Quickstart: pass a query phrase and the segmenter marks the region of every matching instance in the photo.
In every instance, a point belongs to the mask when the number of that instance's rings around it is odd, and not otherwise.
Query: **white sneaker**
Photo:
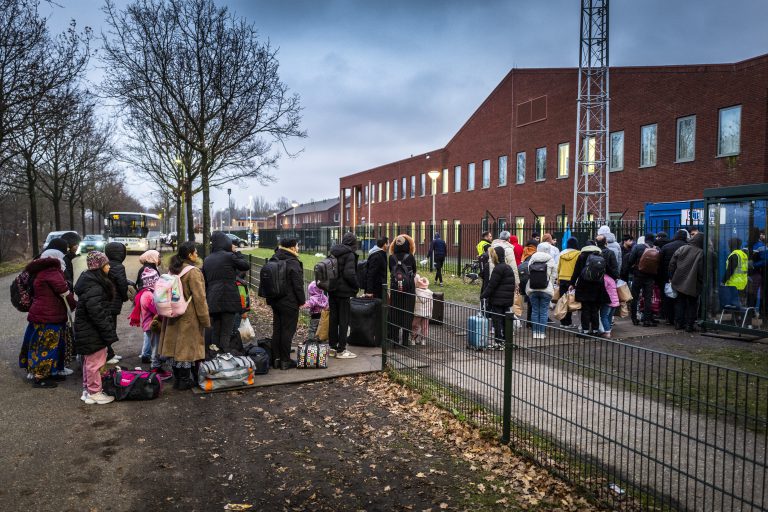
[[[345,349],[343,352],[337,353],[336,358],[345,359],[350,359],[355,358],[358,356],[357,355]]]
[[[115,360],[119,361],[123,359],[123,356],[115,354],[113,357],[113,359],[117,359]]]
[[[119,361],[120,360],[115,357],[114,357],[111,359],[107,360],[105,364],[110,365],[116,365]]]
[[[26,377],[29,381],[30,380],[34,379],[34,375],[31,373],[27,373]]]
[[[85,403],[90,405],[95,404],[101,405],[106,404],[113,402],[115,398],[106,394],[102,391],[94,394],[89,394],[88,398],[84,400]]]
[[[90,396],[87,390],[85,389],[84,389],[80,398],[82,401],[86,402],[89,400]]]
[[[65,367],[63,369],[58,371],[58,375],[68,376],[73,374],[74,372],[71,368]]]

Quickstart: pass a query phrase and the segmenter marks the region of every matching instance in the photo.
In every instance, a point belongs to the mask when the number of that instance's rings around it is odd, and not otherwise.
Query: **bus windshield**
[[[110,224],[110,233],[112,237],[146,238],[150,232],[157,232],[159,229],[159,219],[154,218],[136,213],[112,213],[109,218]]]

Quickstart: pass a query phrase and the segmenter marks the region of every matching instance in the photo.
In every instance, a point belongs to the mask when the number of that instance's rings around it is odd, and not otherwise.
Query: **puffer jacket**
[[[513,306],[515,294],[517,287],[517,278],[511,266],[504,262],[500,262],[495,266],[487,284],[481,295],[481,299],[487,300],[488,304],[496,306]]]
[[[108,346],[118,340],[111,314],[111,307],[114,291],[110,289],[109,285],[98,278],[96,273],[101,269],[84,271],[80,276],[75,286],[75,291],[79,300],[78,307],[76,311],[74,328],[75,336],[75,350],[77,354],[88,355]]]
[[[359,289],[356,268],[357,268],[358,256],[354,250],[356,243],[356,239],[352,233],[346,233],[342,239],[342,243],[333,246],[330,251],[330,254],[336,257],[338,264],[339,277],[330,293],[332,296],[345,298],[356,296]]]
[[[433,307],[433,292],[426,288],[419,288],[417,287],[415,291],[416,299],[414,313],[414,317],[431,318]]]
[[[621,245],[617,243],[615,235],[611,232],[609,227],[606,225],[602,225],[598,230],[598,235],[603,235],[606,239],[606,247],[610,249],[615,254],[619,270],[622,268],[622,254]]]
[[[110,268],[108,275],[115,288],[115,294],[110,306],[112,316],[118,316],[121,311],[123,302],[128,300],[127,294],[128,286],[126,270],[123,264],[127,254],[126,246],[118,242],[110,242],[105,247],[104,252],[109,260]]]
[[[240,295],[236,284],[237,274],[241,271],[245,271],[249,269],[248,261],[240,254],[232,251],[232,242],[224,232],[213,232],[211,239],[211,254],[205,258],[202,268],[206,286],[206,299],[209,314],[228,313],[239,313],[242,309]]]
[[[582,248],[581,253],[576,263],[572,280],[575,290],[575,299],[580,302],[597,302],[601,304],[606,304],[610,301],[606,290],[604,280],[596,281],[587,281],[580,278],[588,257],[592,254],[602,255],[602,251],[596,246],[589,245]]]
[[[530,278],[526,286],[526,294],[530,296],[533,292],[542,292],[550,295],[554,295],[554,283],[558,280],[557,271],[554,258],[553,259],[548,249],[550,244],[543,242],[537,246],[536,252],[532,254],[528,260],[529,264],[528,266],[530,274],[530,267],[533,263],[540,262],[546,262],[547,266],[547,271],[548,283],[546,288],[533,290],[530,285]]]
[[[367,263],[366,283],[359,283],[364,289],[365,293],[371,294],[377,298],[381,298],[387,281],[387,252],[375,245],[369,252]]]
[[[560,257],[558,263],[558,280],[571,281],[575,265],[580,252],[579,250],[571,249],[566,249],[560,253]]]
[[[491,250],[501,246],[504,250],[504,261],[507,265],[511,266],[514,274],[515,283],[519,283],[518,266],[520,262],[516,258],[514,246],[508,241],[501,239],[496,239],[491,244]],[[489,256],[489,275],[492,275],[495,265],[493,258]]]
[[[273,257],[278,260],[286,262],[287,291],[283,296],[275,299],[268,299],[267,302],[270,306],[278,306],[286,308],[296,309],[305,304],[306,299],[303,282],[303,265],[296,255],[282,247],[280,247],[276,252]]]
[[[40,258],[29,263],[25,270],[34,276],[33,287],[33,301],[27,316],[27,321],[35,323],[45,323],[62,324],[67,321],[67,311],[61,295],[67,293],[67,299],[72,310],[76,305],[73,295],[69,292],[69,288],[61,268],[61,260],[54,258]]]

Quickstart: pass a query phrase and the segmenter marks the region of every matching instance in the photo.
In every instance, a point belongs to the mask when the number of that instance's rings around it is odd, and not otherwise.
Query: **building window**
[[[348,208],[347,210],[346,208],[345,213],[346,222],[349,222],[350,220],[350,212]]]
[[[568,215],[558,214],[556,217],[557,229],[564,232],[568,225]]]
[[[407,178],[403,176],[402,180],[401,193],[401,199],[406,199],[407,195]]]
[[[515,233],[521,243],[525,243],[526,239],[524,231],[525,225],[525,217],[515,217]]]
[[[558,178],[567,178],[569,174],[569,153],[570,143],[562,143],[558,145]]]
[[[499,157],[498,162],[499,166],[498,167],[498,172],[499,186],[506,186],[507,182],[507,156],[505,155]]]
[[[420,221],[420,237],[419,239],[421,244],[425,244],[425,239],[426,225],[425,221]]]
[[[482,165],[482,188],[490,188],[490,179],[491,171],[490,160],[483,160]]]
[[[596,138],[593,136],[584,138],[583,155],[584,162],[583,167],[583,174],[588,175],[594,174],[596,168],[595,164],[596,158]]]
[[[421,173],[420,178],[420,196],[425,196],[426,192],[426,175],[425,173]]]
[[[380,182],[378,185],[378,194],[379,202],[382,202],[384,199],[384,195],[383,197],[382,190],[383,184]]]
[[[390,240],[391,240],[390,225],[390,223],[386,223],[386,237]]]
[[[442,193],[446,195],[449,191],[449,170],[446,168],[442,170]]]
[[[392,180],[392,189],[393,191],[392,196],[392,200],[395,201],[398,199],[398,181],[399,180],[396,179]]]
[[[454,171],[454,192],[460,192],[461,190],[461,166],[455,166]]]
[[[656,165],[657,155],[657,126],[656,124],[641,126],[641,150],[640,167],[648,167]]]
[[[386,183],[386,201],[390,201],[390,183],[388,180]]]
[[[473,163],[469,163],[468,166],[468,181],[467,190],[470,191],[475,189],[475,164]]]
[[[333,217],[333,221],[335,222],[339,222],[340,218],[340,216],[339,212],[334,212]]]
[[[416,232],[416,222],[413,222],[412,220],[410,227],[410,235],[411,237],[414,241],[418,239]]]
[[[517,155],[516,181],[517,184],[525,183],[525,174],[526,160],[526,156],[525,152],[518,152]]]
[[[536,181],[544,181],[546,178],[546,147],[541,148],[536,148]]]
[[[610,171],[621,171],[624,167],[624,131],[610,133]]]
[[[678,118],[677,121],[677,133],[676,156],[676,162],[682,162],[693,161],[695,157],[695,142],[696,120],[696,115]]]
[[[411,178],[410,196],[411,198],[415,198],[416,190],[416,177],[414,174]]]
[[[395,236],[401,234],[399,230],[399,226],[398,223],[393,223],[393,232]]]
[[[718,147],[717,150],[719,156],[723,156],[736,155],[740,153],[740,129],[741,105],[722,109],[719,110]]]
[[[366,205],[369,201],[369,189],[366,185],[366,187],[364,187],[364,202]]]
[[[454,220],[454,241],[453,245],[457,246],[459,245],[460,233],[460,220]]]
[[[447,244],[448,228],[448,220],[443,219],[441,223],[442,225],[442,234],[445,239],[445,240]]]

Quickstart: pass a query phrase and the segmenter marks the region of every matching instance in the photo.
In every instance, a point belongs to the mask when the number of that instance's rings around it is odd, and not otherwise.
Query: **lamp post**
[[[432,182],[432,221],[433,231],[434,233],[435,219],[435,201],[437,188],[436,183],[437,180],[440,175],[440,172],[436,170],[428,171],[428,175]]]
[[[292,222],[292,226],[294,233],[294,238],[295,236],[296,225],[295,219],[296,213],[296,209],[299,205],[298,202],[294,201],[291,204],[291,205],[293,209],[292,215],[293,217]]]
[[[228,203],[229,217],[229,221],[228,232],[231,232],[232,220],[232,216],[231,195],[231,188],[227,188],[228,198]]]
[[[252,196],[249,195],[248,210],[248,232],[247,230],[249,244],[251,243],[252,235],[253,231],[251,221],[251,212],[252,200]]]

